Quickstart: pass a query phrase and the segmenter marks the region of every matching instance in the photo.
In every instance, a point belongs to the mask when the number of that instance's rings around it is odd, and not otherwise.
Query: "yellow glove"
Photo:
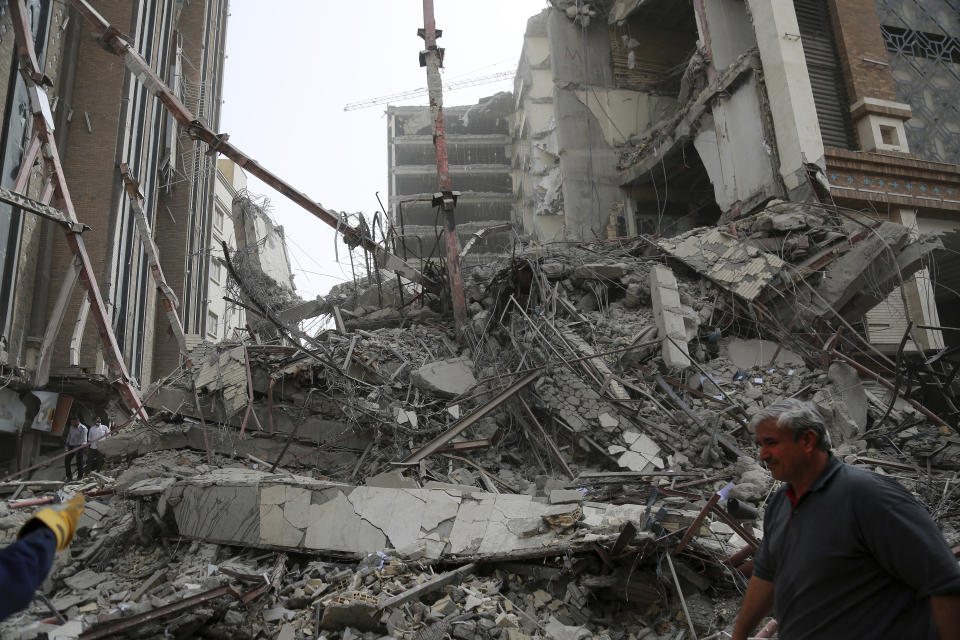
[[[23,536],[43,525],[52,530],[56,538],[58,551],[64,550],[70,543],[77,529],[79,517],[83,510],[86,501],[82,493],[77,493],[68,501],[57,506],[45,508],[36,513],[20,530],[18,538]]]

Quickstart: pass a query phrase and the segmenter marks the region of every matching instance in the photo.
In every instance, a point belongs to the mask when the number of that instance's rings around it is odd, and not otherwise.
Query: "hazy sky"
[[[387,139],[385,105],[345,113],[344,104],[426,86],[426,73],[417,60],[424,41],[415,34],[424,25],[421,0],[368,0],[364,2],[332,2],[328,0],[231,0],[228,26],[221,131],[231,134],[229,142],[330,210],[372,213],[379,209],[375,193],[387,204]],[[444,33],[438,44],[446,48],[444,81],[516,69],[527,19],[548,5],[546,0],[435,0],[436,25]],[[327,292],[331,286],[350,277],[350,262],[344,243],[338,242],[340,265],[334,259],[334,230],[249,175],[249,190],[270,196],[275,220],[285,229],[298,291],[305,300]],[[477,98],[513,88],[509,79],[445,94],[444,105],[472,104]],[[425,96],[395,104],[428,104]]]

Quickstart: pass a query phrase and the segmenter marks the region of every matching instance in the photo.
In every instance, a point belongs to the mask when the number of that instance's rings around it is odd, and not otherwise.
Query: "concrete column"
[[[779,0],[748,0],[758,44],[775,131],[780,163],[780,172],[788,191],[792,192],[806,186],[804,163],[813,163],[825,168],[824,150],[811,87],[796,16],[792,3]]]
[[[909,316],[917,324],[932,326],[941,326],[935,300],[935,294],[929,269],[925,267],[917,272],[904,286],[908,304]],[[925,349],[943,349],[945,345],[942,332],[938,330],[923,330],[917,329],[916,335]],[[916,209],[901,208],[897,212],[900,218],[899,222],[911,230],[911,236],[915,238],[919,235]]]
[[[671,270],[664,266],[657,265],[650,272],[650,288],[653,314],[658,328],[658,337],[662,340],[661,355],[666,365],[672,369],[685,369],[691,365],[691,360],[688,352],[686,331],[676,278]]]

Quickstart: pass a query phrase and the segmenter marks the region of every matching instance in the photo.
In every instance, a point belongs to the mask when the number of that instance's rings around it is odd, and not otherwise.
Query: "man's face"
[[[759,461],[765,464],[775,479],[789,483],[801,478],[808,467],[814,462],[813,457],[816,446],[816,434],[810,430],[803,433],[795,440],[795,432],[778,426],[774,417],[760,423],[756,430],[756,442],[760,448]]]

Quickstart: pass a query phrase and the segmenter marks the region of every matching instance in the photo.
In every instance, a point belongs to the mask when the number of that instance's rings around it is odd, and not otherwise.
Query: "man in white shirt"
[[[94,471],[99,471],[102,467],[105,457],[99,450],[99,446],[98,441],[107,436],[110,432],[109,427],[101,422],[101,417],[96,417],[94,426],[90,427],[88,437],[90,453],[90,458],[88,466],[89,470]]]
[[[88,443],[88,428],[80,422],[78,418],[72,417],[70,420],[70,425],[66,441],[66,449],[69,453],[64,457],[67,480],[72,481],[71,463],[74,457],[76,457],[77,463],[77,480],[82,479],[84,468],[84,448],[80,448],[75,451],[70,451]]]

